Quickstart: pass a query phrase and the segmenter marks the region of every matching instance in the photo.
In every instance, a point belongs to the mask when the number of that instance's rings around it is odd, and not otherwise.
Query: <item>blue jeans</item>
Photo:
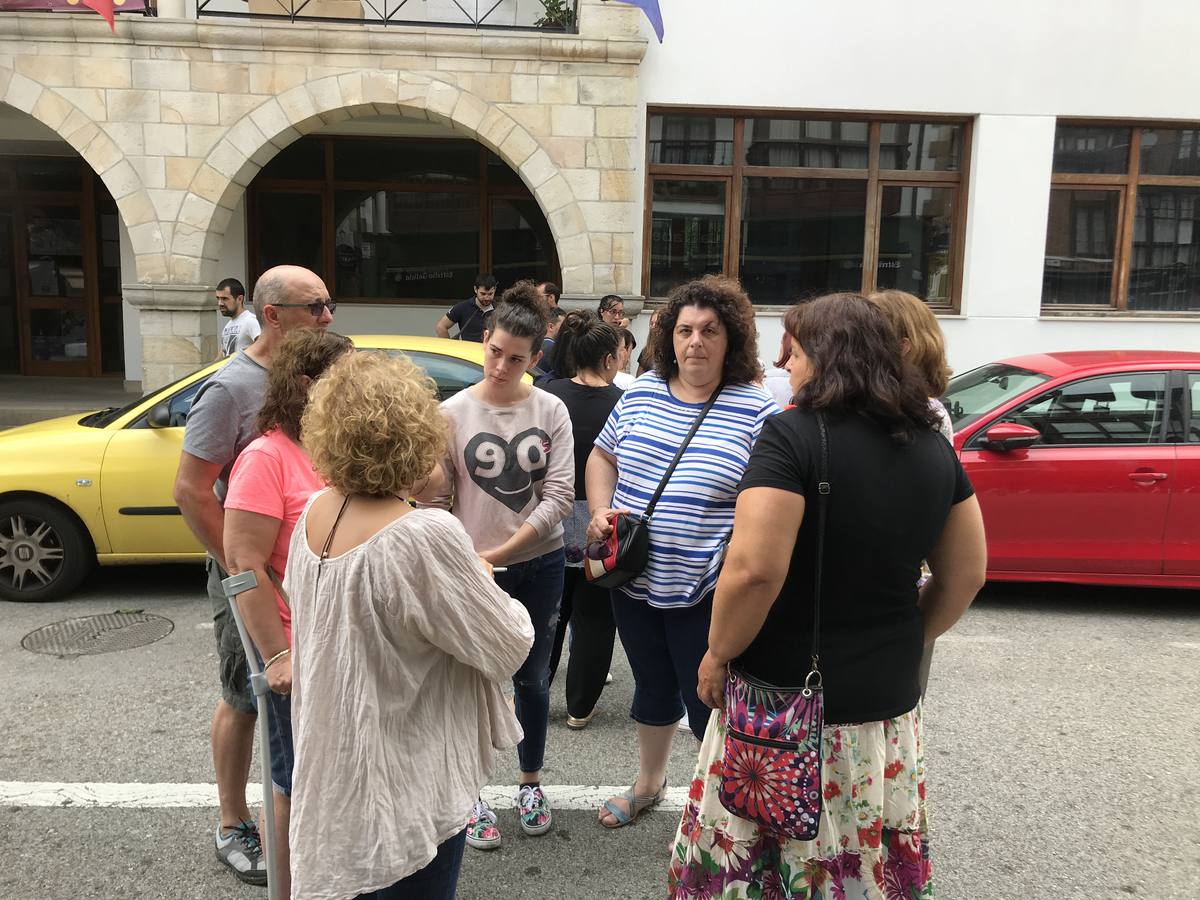
[[[270,765],[272,784],[277,792],[290,798],[292,791],[292,779],[294,767],[294,748],[291,718],[290,695],[282,696],[269,690],[266,695],[268,710],[268,731],[270,755]],[[254,650],[260,670],[264,668],[264,662],[256,647]],[[247,678],[247,685],[251,684]]]
[[[612,592],[612,613],[635,680],[634,696],[630,716],[639,723],[654,726],[670,725],[679,722],[686,707],[691,730],[698,739],[703,739],[711,711],[697,696],[698,667],[706,651],[713,597],[711,593],[692,606],[660,609],[615,588]]]
[[[439,844],[435,858],[423,868],[386,888],[357,896],[357,900],[454,900],[464,848],[466,834],[465,830]]]
[[[565,559],[562,548],[527,561],[508,565],[508,571],[494,575],[497,585],[524,605],[530,615],[534,631],[534,642],[526,661],[514,675],[515,713],[525,735],[517,749],[520,768],[523,773],[539,772],[543,764],[549,713],[549,663],[554,641],[563,586]]]

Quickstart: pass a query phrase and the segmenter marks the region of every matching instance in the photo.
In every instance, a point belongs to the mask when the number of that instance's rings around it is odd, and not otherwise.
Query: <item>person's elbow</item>
[[[199,493],[195,485],[188,479],[180,477],[176,479],[173,488],[173,499],[175,504],[185,516],[197,508]]]

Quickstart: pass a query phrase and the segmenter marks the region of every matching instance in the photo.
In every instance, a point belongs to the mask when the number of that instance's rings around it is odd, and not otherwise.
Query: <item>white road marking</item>
[[[215,808],[217,804],[216,784],[196,783],[68,783],[0,781],[0,806],[17,807],[106,808]],[[598,810],[604,801],[625,791],[627,787],[582,785],[544,785],[552,810]],[[516,788],[509,785],[489,785],[482,790],[483,798],[493,807],[503,809],[512,806]],[[670,787],[660,808],[666,811],[681,811],[687,798],[688,786]],[[261,784],[248,784],[247,799],[251,804],[261,803]]]

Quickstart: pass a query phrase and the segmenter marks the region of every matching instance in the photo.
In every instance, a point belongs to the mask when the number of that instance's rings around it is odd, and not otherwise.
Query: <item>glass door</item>
[[[19,257],[18,288],[21,324],[25,337],[23,357],[25,373],[31,375],[97,375],[98,348],[96,344],[92,311],[95,283],[88,271],[95,255],[88,252],[80,206],[24,202],[20,209],[18,244]]]
[[[15,248],[15,232],[12,205],[0,198],[0,374],[17,374],[20,368],[20,361],[17,319]]]

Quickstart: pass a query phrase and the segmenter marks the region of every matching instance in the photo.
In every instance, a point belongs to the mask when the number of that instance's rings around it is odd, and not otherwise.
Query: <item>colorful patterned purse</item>
[[[797,840],[812,840],[817,836],[822,808],[822,757],[823,693],[818,654],[822,566],[827,500],[830,492],[827,431],[822,413],[816,413],[821,445],[817,490],[817,536],[811,669],[802,688],[775,687],[730,667],[726,684],[724,716],[726,730],[719,797],[722,806],[736,817],[750,821],[766,832]]]

